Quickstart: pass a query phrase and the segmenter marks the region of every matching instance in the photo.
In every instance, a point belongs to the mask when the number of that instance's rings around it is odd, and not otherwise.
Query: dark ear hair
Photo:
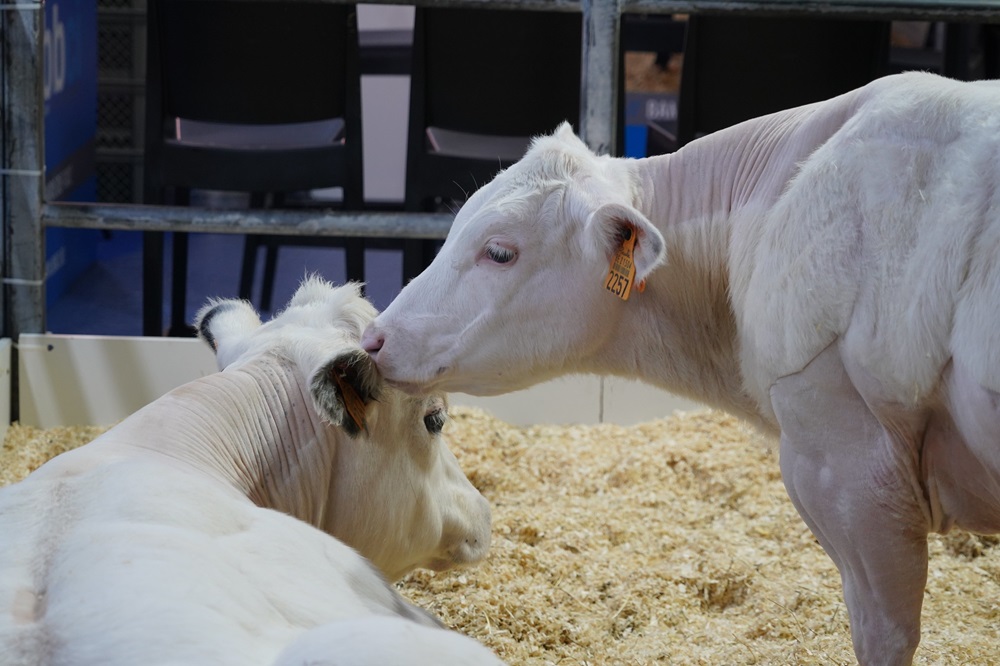
[[[234,355],[238,354],[244,340],[260,327],[261,323],[257,313],[249,302],[235,299],[212,299],[199,311],[195,319],[195,327],[199,337],[207,343],[215,353],[219,368],[222,369],[234,360]]]
[[[227,309],[231,309],[234,305],[232,301],[224,301],[211,304],[200,312],[196,321],[195,326],[199,338],[205,341],[214,351],[218,350],[216,338],[211,329],[212,320],[219,314]]]
[[[324,364],[315,374],[311,383],[311,393],[319,413],[332,424],[340,426],[352,437],[358,436],[367,426],[366,418],[367,406],[376,399],[381,386],[381,380],[374,363],[368,354],[359,349],[342,354]]]

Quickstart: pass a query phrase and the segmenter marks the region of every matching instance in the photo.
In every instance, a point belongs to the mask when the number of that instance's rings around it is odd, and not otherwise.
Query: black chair
[[[580,101],[582,18],[579,13],[455,8],[416,7],[415,13],[407,156],[405,206],[411,212],[455,208],[485,182],[522,157],[532,137],[553,131],[563,120],[579,128]],[[434,256],[435,241],[406,241],[404,256],[404,282],[417,275]]]
[[[148,0],[146,123],[144,195],[145,203],[189,205],[191,190],[251,192],[251,206],[282,205],[289,193],[336,187],[343,188],[342,207],[360,208],[363,202],[360,87],[356,10],[354,5],[296,2],[209,0]],[[364,240],[250,235],[246,237],[240,295],[248,298],[259,245],[268,247],[262,308],[268,310],[276,247],[284,243],[336,245],[346,248],[348,279],[364,280]],[[144,334],[161,335],[163,233],[144,233]],[[175,232],[171,335],[188,333],[184,318],[187,271],[187,234]]]
[[[680,85],[676,126],[654,125],[650,127],[647,154],[671,152],[696,138],[754,117],[829,98],[861,86],[886,73],[889,44],[889,23],[884,21],[699,15],[689,17]]]
[[[996,24],[983,24],[953,23],[946,25],[945,50],[942,70],[945,76],[965,81],[1000,78],[1000,27]]]

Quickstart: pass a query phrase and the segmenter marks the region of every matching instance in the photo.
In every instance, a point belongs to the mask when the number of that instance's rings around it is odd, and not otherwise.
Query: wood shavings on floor
[[[414,602],[436,613],[446,624],[485,643],[512,665],[570,664],[599,666],[661,664],[855,664],[837,571],[796,514],[781,483],[776,454],[736,420],[718,412],[696,411],[634,426],[511,426],[476,408],[453,408],[446,434],[465,471],[493,505],[493,542],[488,560],[477,567],[442,573],[417,570],[397,585]],[[931,561],[917,664],[987,664],[995,661],[1000,621],[1000,539],[958,532],[930,538]],[[15,481],[50,456],[93,438],[101,428],[39,430],[12,425],[0,454],[0,484]]]
[[[106,427],[89,426],[42,429],[26,427],[14,422],[9,428],[0,451],[0,486],[19,481],[50,458],[87,443],[106,430]]]

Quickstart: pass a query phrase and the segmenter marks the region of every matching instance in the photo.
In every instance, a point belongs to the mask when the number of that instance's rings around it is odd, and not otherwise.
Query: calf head
[[[280,390],[304,397],[288,408],[290,412],[268,415],[278,423],[278,441],[271,444],[280,451],[295,447],[294,456],[281,453],[283,472],[295,477],[284,481],[281,494],[300,495],[285,503],[287,507],[312,506],[312,515],[297,515],[357,549],[393,580],[419,565],[440,570],[459,564],[477,562],[485,556],[490,540],[490,510],[487,502],[466,478],[441,434],[448,412],[443,395],[410,396],[384,384],[371,357],[358,345],[361,333],[376,312],[360,295],[356,284],[337,288],[312,277],[302,284],[285,310],[263,325],[249,303],[233,300],[213,301],[200,312],[197,325],[201,336],[215,349],[220,369],[253,371],[257,367],[279,368],[284,377]],[[312,460],[328,461],[324,470],[302,462]],[[320,485],[322,497],[301,498]]]
[[[522,159],[475,193],[458,213],[444,245],[432,264],[408,285],[367,330],[362,341],[388,382],[407,391],[455,390],[484,395],[511,391],[579,368],[580,360],[610,344],[624,302],[606,289],[611,265],[628,238],[635,267],[633,285],[642,281],[664,260],[664,241],[658,230],[633,206],[633,188],[624,161],[595,155],[564,124],[553,135],[537,139]]]

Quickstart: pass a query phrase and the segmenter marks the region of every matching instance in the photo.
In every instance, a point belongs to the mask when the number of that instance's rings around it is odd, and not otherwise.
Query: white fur
[[[928,533],[958,525],[981,531],[1000,531],[1000,330],[996,316],[1000,288],[1000,83],[959,83],[928,74],[912,73],[885,78],[835,99],[758,118],[695,141],[674,154],[636,161],[592,155],[567,126],[537,140],[523,159],[478,191],[460,211],[441,253],[368,328],[362,340],[388,381],[410,391],[453,390],[485,395],[517,389],[570,371],[633,376],[728,410],[781,437],[782,472],[790,497],[842,572],[857,656],[864,664],[907,664],[917,646]],[[636,268],[649,287],[625,303],[602,290],[618,227],[624,222],[639,229]],[[515,261],[499,264],[484,250],[496,242],[516,251]]]
[[[424,416],[445,406],[440,395],[416,399],[386,387],[367,408],[367,431],[352,439],[331,421],[343,420],[344,412],[318,414],[317,407],[334,404],[309,393],[333,391],[322,375],[330,362],[359,351],[358,336],[375,313],[353,285],[339,288],[311,278],[299,290],[285,311],[264,325],[246,302],[213,301],[198,319],[216,346],[223,371],[186,384],[141,410],[89,444],[52,459],[20,483],[0,489],[0,661],[6,666],[105,666],[145,664],[267,665],[288,647],[302,663],[411,663],[407,637],[436,664],[466,664],[468,654],[478,654],[483,664],[498,663],[487,650],[466,637],[444,630],[433,617],[405,602],[388,582],[419,565],[439,569],[483,559],[490,539],[489,505],[462,473],[440,435],[426,428]],[[359,623],[393,633],[374,645],[371,633],[353,631]],[[328,640],[299,642],[311,630]]]

